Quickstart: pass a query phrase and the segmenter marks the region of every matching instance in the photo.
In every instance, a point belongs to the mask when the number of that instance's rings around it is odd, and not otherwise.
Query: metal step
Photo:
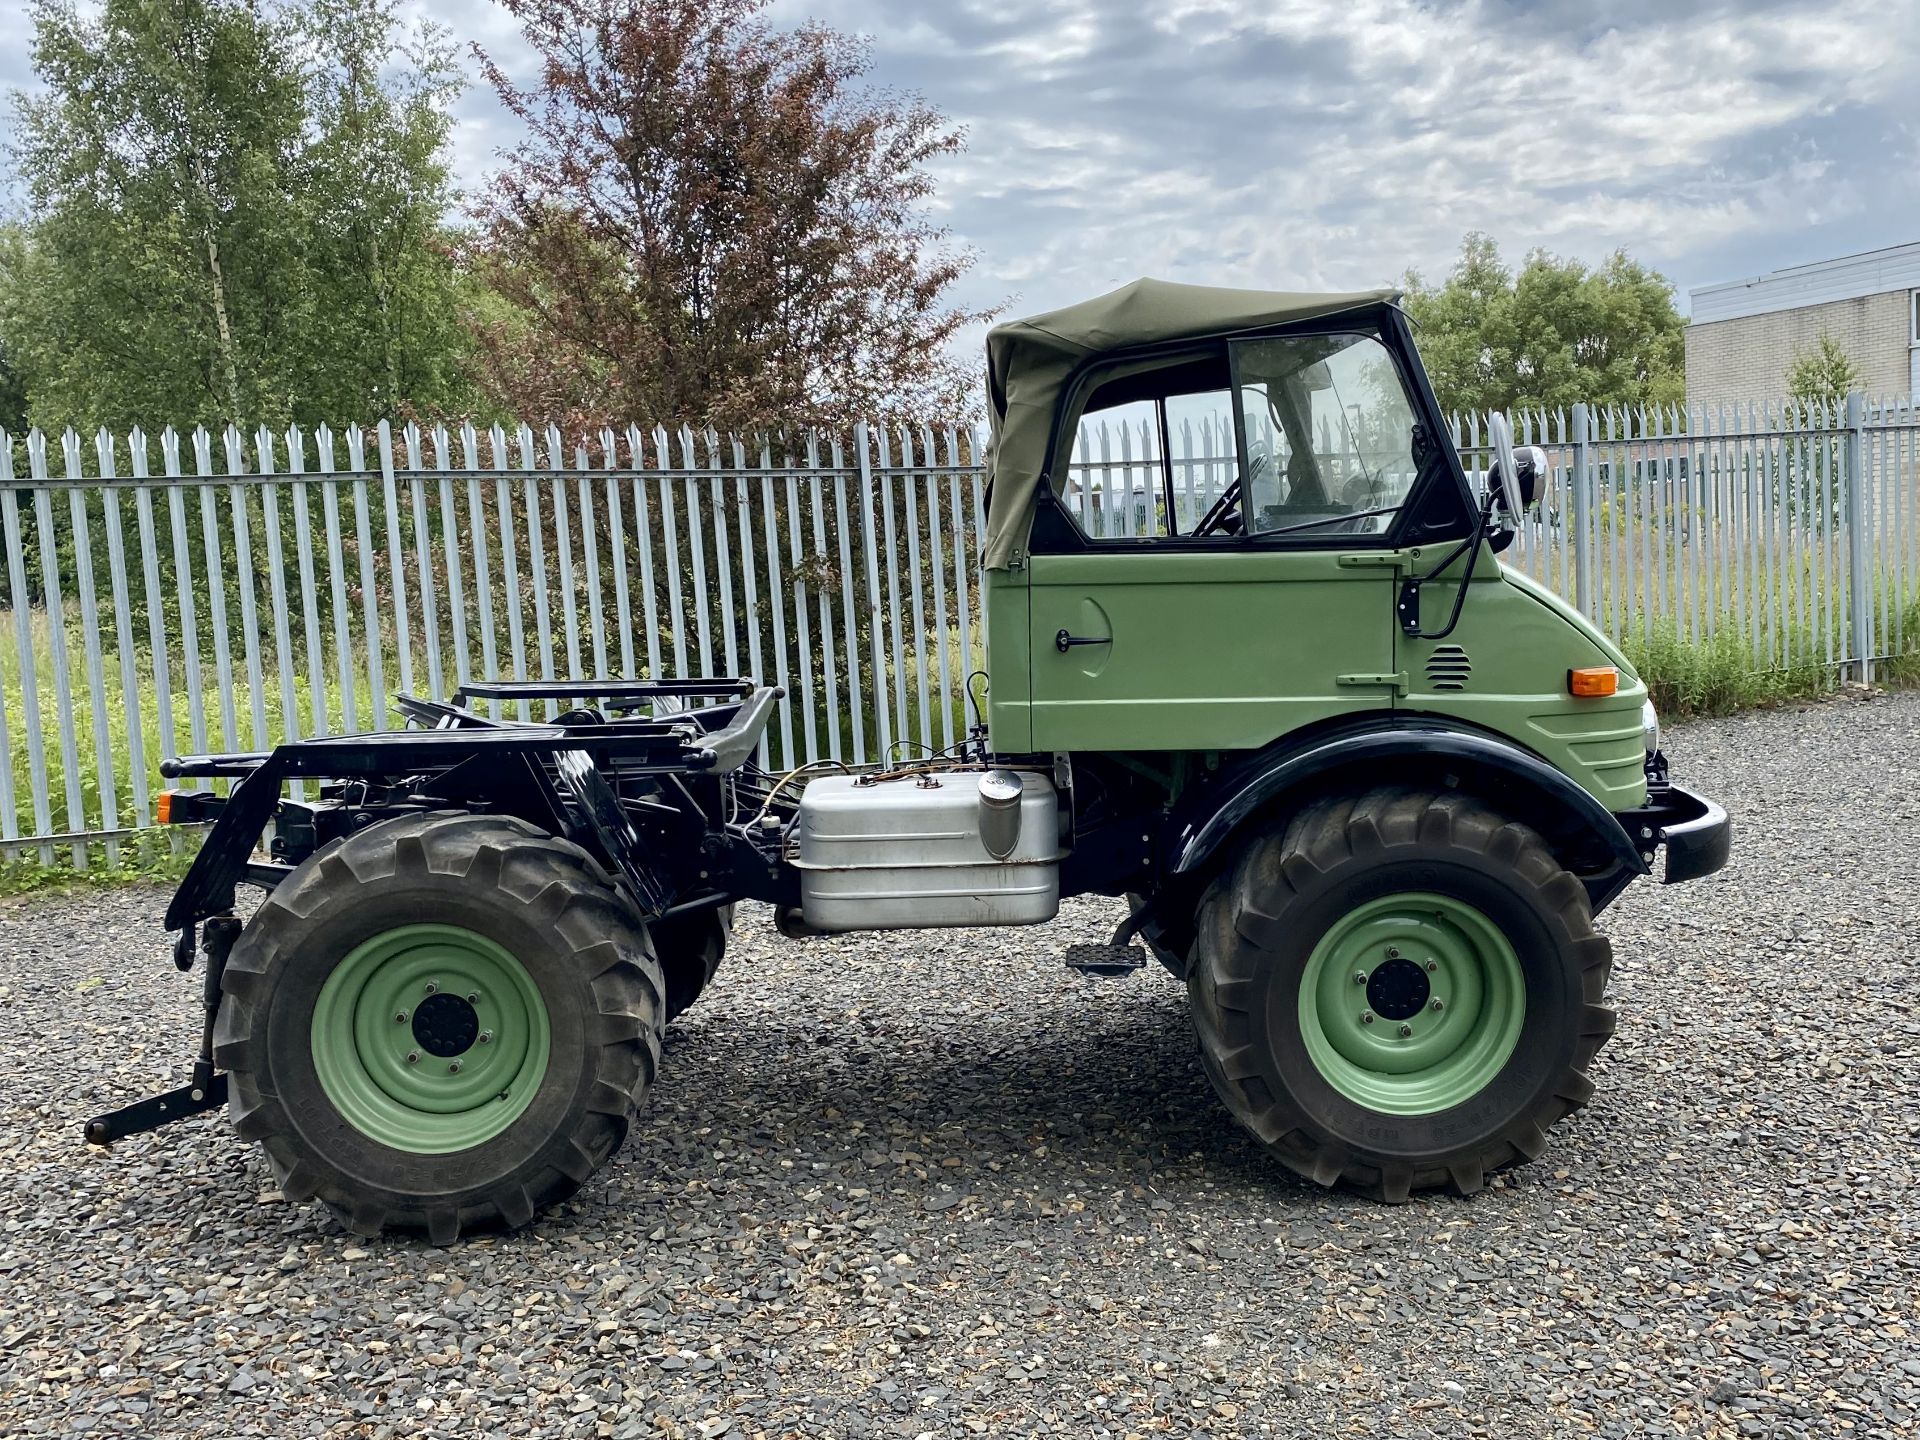
[[[1115,977],[1130,975],[1146,966],[1148,957],[1144,947],[1132,944],[1121,945],[1094,943],[1075,943],[1066,947],[1066,966],[1086,976]]]

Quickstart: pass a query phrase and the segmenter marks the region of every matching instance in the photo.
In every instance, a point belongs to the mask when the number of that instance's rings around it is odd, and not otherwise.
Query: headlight
[[[1648,754],[1653,754],[1660,749],[1660,728],[1657,712],[1653,703],[1650,699],[1643,703],[1641,716],[1642,720],[1645,748]]]

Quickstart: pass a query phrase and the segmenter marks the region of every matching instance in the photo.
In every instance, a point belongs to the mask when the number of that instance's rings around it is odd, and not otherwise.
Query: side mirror
[[[1548,458],[1541,446],[1520,447],[1515,453],[1515,474],[1520,494],[1520,501],[1523,509],[1534,504],[1543,493],[1550,475]]]
[[[1518,472],[1511,426],[1504,412],[1494,412],[1488,418],[1488,436],[1493,452],[1493,463],[1489,479],[1489,488],[1505,507],[1510,517],[1517,517],[1523,506],[1517,479]]]
[[[1503,413],[1496,412],[1489,417],[1488,431],[1494,454],[1494,461],[1489,477],[1489,488],[1512,518],[1517,519],[1520,513],[1538,498],[1548,478],[1548,461],[1543,449],[1533,446],[1515,449],[1510,424]]]

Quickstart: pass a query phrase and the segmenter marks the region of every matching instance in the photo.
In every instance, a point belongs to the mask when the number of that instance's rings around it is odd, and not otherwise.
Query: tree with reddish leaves
[[[960,150],[964,136],[924,102],[867,88],[864,43],[815,25],[780,31],[759,18],[768,0],[501,0],[537,57],[537,78],[523,85],[485,51],[477,51],[487,77],[528,133],[480,199],[475,263],[500,300],[472,314],[486,385],[502,410],[587,424],[688,420],[736,429],[775,425],[834,425],[862,417],[951,415],[966,407],[973,376],[953,353],[952,338],[987,315],[950,303],[946,294],[972,263],[928,217],[929,163]]]

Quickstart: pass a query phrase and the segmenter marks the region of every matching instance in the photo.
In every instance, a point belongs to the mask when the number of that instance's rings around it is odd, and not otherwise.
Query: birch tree
[[[451,198],[443,165],[447,103],[456,81],[444,42],[407,43],[390,0],[319,0],[273,8],[250,0],[111,0],[81,9],[70,0],[35,0],[32,59],[43,89],[15,100],[19,123],[10,156],[29,196],[25,240],[1,321],[27,392],[30,418],[44,425],[177,425],[369,419],[403,410],[440,410],[462,402],[453,268],[441,230]]]

